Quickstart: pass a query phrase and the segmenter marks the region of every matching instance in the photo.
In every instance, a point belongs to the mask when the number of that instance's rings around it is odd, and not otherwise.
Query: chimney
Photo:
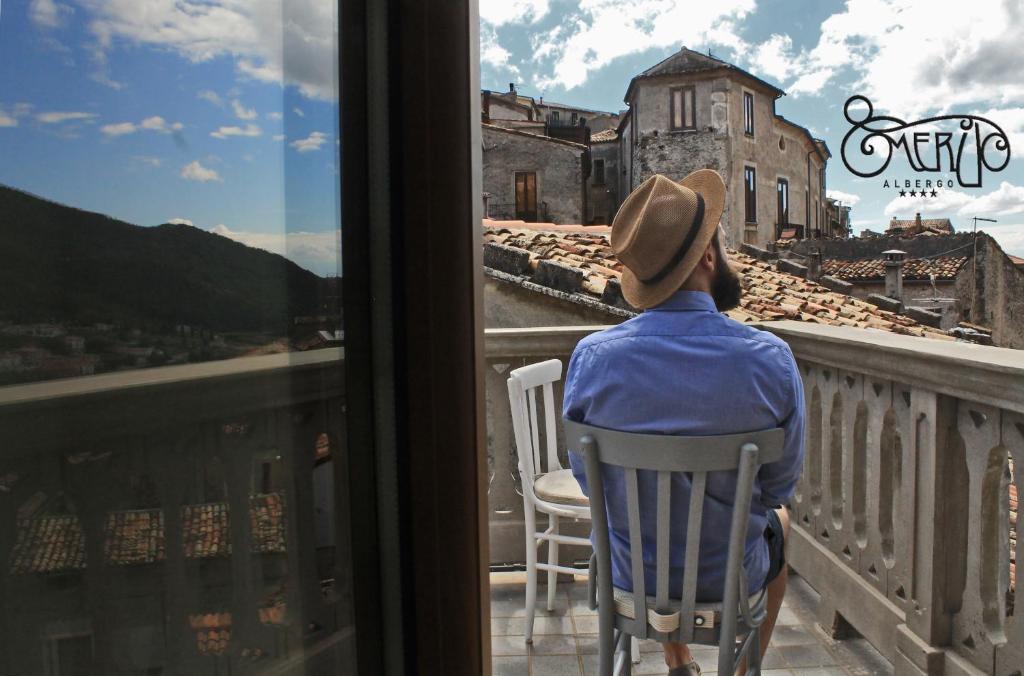
[[[809,253],[807,257],[807,279],[810,281],[818,281],[822,274],[822,255],[820,251],[816,250]]]
[[[885,278],[885,296],[902,302],[903,290],[903,276],[902,269],[906,255],[906,252],[894,249],[882,252],[884,256]]]
[[[509,85],[509,93],[514,94],[516,94],[516,86],[514,82],[510,82]]]
[[[921,215],[918,211],[915,215],[915,225],[917,228],[921,228],[922,224],[921,219]]]

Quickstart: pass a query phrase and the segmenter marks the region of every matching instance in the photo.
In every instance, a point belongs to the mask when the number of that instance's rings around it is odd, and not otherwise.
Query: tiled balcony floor
[[[559,584],[554,611],[546,611],[546,587],[542,584],[538,591],[538,610],[535,624],[533,646],[527,646],[524,639],[525,613],[525,573],[496,573],[491,575],[491,627],[494,676],[576,676],[595,674],[597,669],[597,616],[586,606],[586,581]],[[892,666],[863,638],[836,640],[828,638],[815,624],[814,615],[819,595],[798,576],[791,574],[787,594],[772,639],[772,645],[763,662],[765,676],[893,674]],[[648,640],[641,645],[642,662],[634,666],[633,674],[667,674],[660,644]],[[713,674],[717,663],[717,648],[695,646],[692,652],[707,676]]]

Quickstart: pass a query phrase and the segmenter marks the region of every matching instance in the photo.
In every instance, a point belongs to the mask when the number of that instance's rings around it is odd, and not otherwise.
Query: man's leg
[[[666,665],[671,669],[687,666],[694,661],[688,645],[683,643],[667,642],[663,644],[665,656]]]
[[[783,564],[780,573],[767,585],[766,616],[760,630],[760,654],[763,658],[767,651],[772,633],[780,610],[786,589],[788,574],[788,566]],[[782,526],[783,534],[783,542],[789,542],[790,517],[786,507],[775,510]],[[746,674],[746,658],[741,663],[736,674],[741,675]]]

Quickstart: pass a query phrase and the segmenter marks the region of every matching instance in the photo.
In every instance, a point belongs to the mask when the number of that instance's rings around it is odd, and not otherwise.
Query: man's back
[[[709,294],[680,290],[664,303],[631,320],[581,341],[571,360],[565,383],[564,417],[621,431],[683,435],[714,435],[781,427],[787,432],[783,460],[762,467],[755,485],[744,561],[752,592],[763,586],[768,569],[768,552],[763,535],[767,510],[788,501],[801,468],[804,417],[802,385],[789,347],[771,334],[737,323],[718,313]],[[708,481],[702,532],[698,600],[721,599],[735,473],[711,473]],[[631,590],[625,493],[621,471],[606,473],[606,494],[611,530],[613,577],[616,586]],[[672,592],[679,593],[690,485],[687,475],[673,477],[672,500]],[[640,474],[641,511],[649,589],[653,588],[655,515],[653,476]],[[575,476],[586,489],[582,459],[573,452],[570,457]]]

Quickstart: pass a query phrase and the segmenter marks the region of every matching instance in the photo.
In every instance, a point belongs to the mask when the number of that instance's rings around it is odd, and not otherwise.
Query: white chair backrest
[[[560,360],[553,359],[512,370],[507,382],[514,429],[515,441],[519,459],[519,468],[525,489],[533,497],[533,483],[536,475],[561,469],[557,453],[556,421],[562,417],[555,410],[553,383],[561,379],[562,364]],[[547,452],[542,459],[537,399],[538,388],[543,393],[544,443]]]

